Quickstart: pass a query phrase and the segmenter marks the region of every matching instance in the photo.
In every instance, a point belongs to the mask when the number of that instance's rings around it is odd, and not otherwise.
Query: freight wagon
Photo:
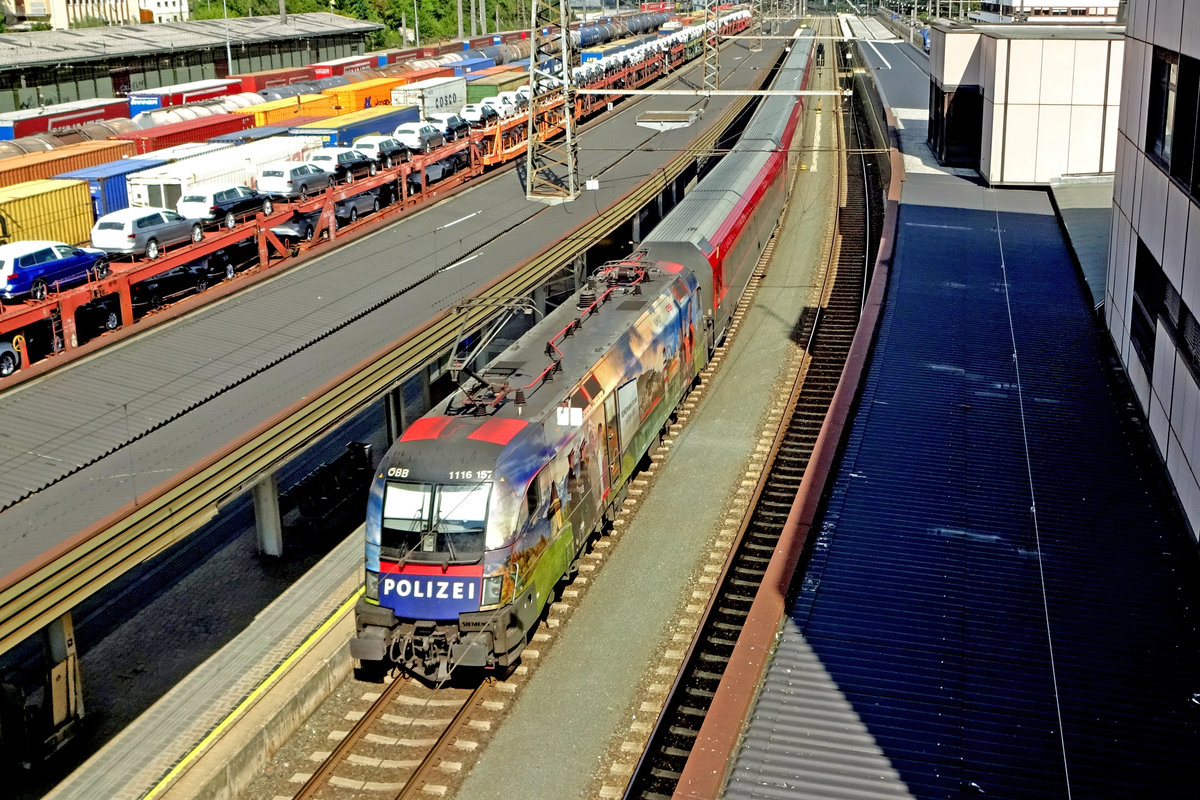
[[[469,82],[466,89],[468,103],[476,103],[505,91],[515,91],[520,87],[529,83],[529,77],[527,73],[513,73],[509,75],[503,74],[486,76],[477,80]]]
[[[365,55],[361,56],[353,56],[321,62],[312,65],[314,77],[319,79],[334,76],[338,76],[363,70],[373,68],[374,62],[372,57]]]
[[[415,105],[406,106],[388,106],[364,110],[291,128],[289,132],[293,136],[317,136],[322,140],[323,146],[350,146],[360,137],[375,134],[390,134],[398,124],[418,121],[422,115]]]
[[[201,159],[195,158],[150,170],[131,174],[127,178],[130,205],[175,208],[177,202],[190,187],[204,183],[226,183],[253,187],[259,168],[268,163],[291,160],[300,161],[323,144],[321,138],[316,136],[291,136],[271,138],[243,145],[220,150]]]
[[[239,80],[241,84],[241,92],[257,92],[263,89],[294,84],[312,79],[314,75],[311,67],[292,67],[266,70],[229,76],[233,78]]]
[[[130,92],[127,97],[131,116],[143,112],[165,107],[177,106],[220,98],[230,94],[242,92],[241,80],[233,79],[213,79],[192,82],[157,88]]]
[[[89,241],[93,220],[88,182],[45,179],[0,188],[0,244],[26,240],[52,240],[74,245]]]
[[[404,83],[400,77],[378,78],[326,89],[321,93],[334,96],[336,102],[335,106],[340,114],[391,104],[391,93],[393,88]]]
[[[421,116],[426,118],[430,113],[439,112],[458,113],[467,101],[467,83],[462,77],[441,77],[421,81],[392,89],[391,101],[393,105],[404,106],[416,106]]]
[[[0,113],[0,139],[5,141],[82,125],[86,123],[130,117],[128,103],[123,99],[108,98],[81,100],[35,108]]]
[[[336,114],[334,97],[321,94],[304,94],[294,97],[290,97],[235,111],[234,113],[251,115],[254,128],[285,123],[294,118],[305,116],[332,116]]]
[[[91,196],[92,214],[96,218],[129,206],[126,176],[138,172],[154,169],[172,163],[166,159],[146,156],[139,158],[129,158],[80,169],[54,176],[55,180],[83,180],[87,182]]]
[[[137,154],[144,154],[181,144],[204,142],[215,136],[245,130],[250,127],[251,119],[248,115],[231,113],[202,117],[169,124],[160,125],[118,135],[116,139],[129,141],[135,145]]]
[[[581,54],[581,61],[585,63],[591,61],[614,55],[644,44],[657,41],[658,35],[630,37],[595,47],[583,50]]]
[[[188,143],[155,151],[149,156],[158,159],[164,159],[171,163],[203,156],[231,147],[228,143],[213,144],[209,143]]]
[[[52,150],[0,159],[0,186],[7,186],[51,177],[67,171],[85,168],[134,155],[134,146],[130,142],[101,140],[80,142]]]

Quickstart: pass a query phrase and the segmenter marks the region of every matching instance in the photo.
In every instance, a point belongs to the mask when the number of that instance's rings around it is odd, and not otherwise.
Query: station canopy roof
[[[381,29],[382,25],[323,12],[287,15],[285,23],[278,15],[106,27],[0,34],[0,70],[20,69],[42,65],[68,65],[74,62],[102,60],[115,57],[163,55],[181,51],[223,48],[226,41],[226,22],[231,46],[339,34],[362,34]]]

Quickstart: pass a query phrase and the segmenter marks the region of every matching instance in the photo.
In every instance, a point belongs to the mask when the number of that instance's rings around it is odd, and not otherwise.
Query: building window
[[[1178,77],[1178,54],[1156,47],[1151,68],[1150,95],[1148,109],[1146,151],[1164,165],[1169,165],[1173,141],[1174,114]]]
[[[1145,150],[1192,199],[1200,199],[1200,89],[1200,60],[1192,58],[1159,48],[1155,48],[1150,77]]]
[[[1131,340],[1147,374],[1152,373],[1157,323],[1161,322],[1177,352],[1182,353],[1195,381],[1200,382],[1200,322],[1183,301],[1177,289],[1166,278],[1159,264],[1139,238],[1135,266],[1133,308],[1131,322]]]
[[[1131,342],[1147,374],[1152,374],[1156,333],[1156,322],[1163,306],[1164,288],[1167,282],[1160,266],[1139,238],[1137,249],[1134,278],[1134,292],[1131,319]]]

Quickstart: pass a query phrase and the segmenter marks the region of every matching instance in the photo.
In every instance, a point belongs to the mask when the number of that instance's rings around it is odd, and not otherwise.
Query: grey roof
[[[1110,343],[1097,327],[1044,194],[972,188],[978,203],[954,209],[944,199],[951,179],[911,175],[904,189],[894,263],[875,348],[822,516],[812,527],[811,553],[725,794],[725,798],[894,797],[1191,797],[1191,766],[1200,741],[1195,694],[1200,665],[1200,561],[1158,460],[1124,390],[1109,384]]]
[[[946,33],[974,32],[997,39],[1062,40],[1085,40],[1118,41],[1124,38],[1125,26],[1102,23],[1074,23],[1057,25],[1042,23],[1000,23],[966,24],[940,21],[933,23],[930,27]]]
[[[226,21],[222,19],[80,29],[0,34],[0,69],[18,69],[36,65],[55,64],[177,51],[223,47],[226,41]],[[324,12],[289,15],[285,24],[276,16],[229,18],[228,23],[229,40],[234,45],[352,33],[365,33],[381,29],[382,25]]]

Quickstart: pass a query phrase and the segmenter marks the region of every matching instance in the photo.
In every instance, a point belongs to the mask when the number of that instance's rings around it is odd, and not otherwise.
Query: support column
[[[386,441],[389,445],[398,438],[403,429],[403,401],[400,387],[388,391],[384,397],[384,416]]]
[[[643,213],[643,211],[639,209],[633,216],[631,220],[632,231],[631,236],[632,243],[636,245],[640,243],[642,239],[641,232],[641,224]]]
[[[266,476],[253,487],[253,500],[260,553],[277,557],[283,554],[282,529],[276,478],[273,473]]]
[[[537,319],[543,318],[547,311],[547,285],[541,285],[534,289],[532,293],[531,298],[537,313]]]
[[[573,267],[573,276],[574,284],[571,291],[577,291],[582,285],[587,276],[587,261],[586,257],[582,252],[575,256]]]
[[[83,690],[71,613],[69,612],[50,624],[44,631],[44,644],[50,667],[49,695],[51,702],[51,718],[56,737],[61,729],[84,716]]]

